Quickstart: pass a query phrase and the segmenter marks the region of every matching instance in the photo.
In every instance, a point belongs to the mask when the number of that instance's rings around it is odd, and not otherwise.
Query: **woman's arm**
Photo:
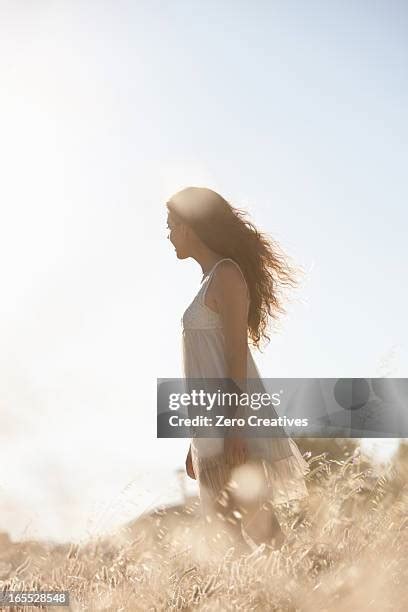
[[[245,282],[240,272],[235,265],[229,262],[222,262],[218,267],[214,280],[214,296],[217,308],[222,321],[225,343],[225,354],[228,376],[237,383],[245,381],[247,374],[248,328],[248,300]]]
[[[245,282],[239,270],[232,262],[222,262],[218,267],[213,280],[214,284],[213,291],[214,300],[222,321],[225,345],[225,355],[227,371],[227,377],[232,379],[243,392],[246,388],[248,340],[248,316],[249,300]],[[224,448],[225,452],[230,455],[233,463],[243,463],[247,456],[245,438],[236,429],[225,439]]]

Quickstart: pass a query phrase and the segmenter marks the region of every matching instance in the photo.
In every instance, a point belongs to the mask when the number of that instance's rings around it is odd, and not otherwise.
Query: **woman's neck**
[[[223,258],[222,256],[214,252],[204,254],[196,257],[197,262],[200,264],[202,271],[203,277],[212,269],[215,264]]]

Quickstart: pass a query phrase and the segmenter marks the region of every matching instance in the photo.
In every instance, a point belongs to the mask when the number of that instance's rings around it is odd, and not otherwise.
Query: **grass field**
[[[230,548],[218,556],[197,557],[196,544],[199,535],[198,504],[192,497],[183,507],[162,508],[125,526],[110,536],[77,545],[42,545],[38,543],[12,544],[4,535],[0,555],[0,576],[2,588],[17,590],[69,590],[72,610],[140,611],[167,610],[233,611],[240,610],[305,611],[408,611],[408,455],[406,446],[402,446],[391,464],[379,474],[356,453],[344,457],[314,452],[308,459],[311,469],[308,479],[309,499],[297,507],[279,507],[279,517],[287,539],[280,550],[259,549],[238,559]],[[9,610],[35,609],[14,607]]]

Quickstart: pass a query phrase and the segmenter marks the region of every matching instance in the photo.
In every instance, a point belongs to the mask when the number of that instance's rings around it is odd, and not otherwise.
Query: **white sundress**
[[[206,292],[218,265],[223,261],[229,261],[236,265],[245,279],[240,267],[233,259],[225,258],[218,261],[205,276],[195,297],[184,313],[182,319],[182,341],[183,371],[186,379],[206,379],[227,378],[222,322],[219,314],[209,308],[205,303]],[[296,444],[290,437],[282,438],[275,437],[265,438],[253,437],[246,440],[248,451],[248,459],[261,459],[267,474],[269,500],[275,505],[306,497],[308,493],[305,483],[304,477],[309,469]],[[200,490],[202,501],[208,493],[208,476],[203,473],[211,467],[211,479],[215,494],[224,479],[225,470],[229,467],[223,454],[223,438],[206,438],[192,437],[191,442],[191,450],[193,467]],[[248,391],[256,387],[256,391],[266,392],[255,363],[249,346],[248,346],[247,369]],[[202,490],[201,481],[206,481],[205,496]],[[249,309],[249,292],[247,286],[248,304]]]

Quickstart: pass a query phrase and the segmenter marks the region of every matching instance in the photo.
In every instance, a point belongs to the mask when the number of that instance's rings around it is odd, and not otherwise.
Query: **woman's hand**
[[[196,478],[193,467],[191,452],[191,445],[190,447],[186,458],[186,462],[185,464],[186,468],[186,472],[189,477],[193,479],[197,479]]]
[[[246,462],[248,457],[248,453],[247,444],[245,438],[238,434],[229,434],[224,439],[224,452],[227,462],[231,464],[238,465]]]

